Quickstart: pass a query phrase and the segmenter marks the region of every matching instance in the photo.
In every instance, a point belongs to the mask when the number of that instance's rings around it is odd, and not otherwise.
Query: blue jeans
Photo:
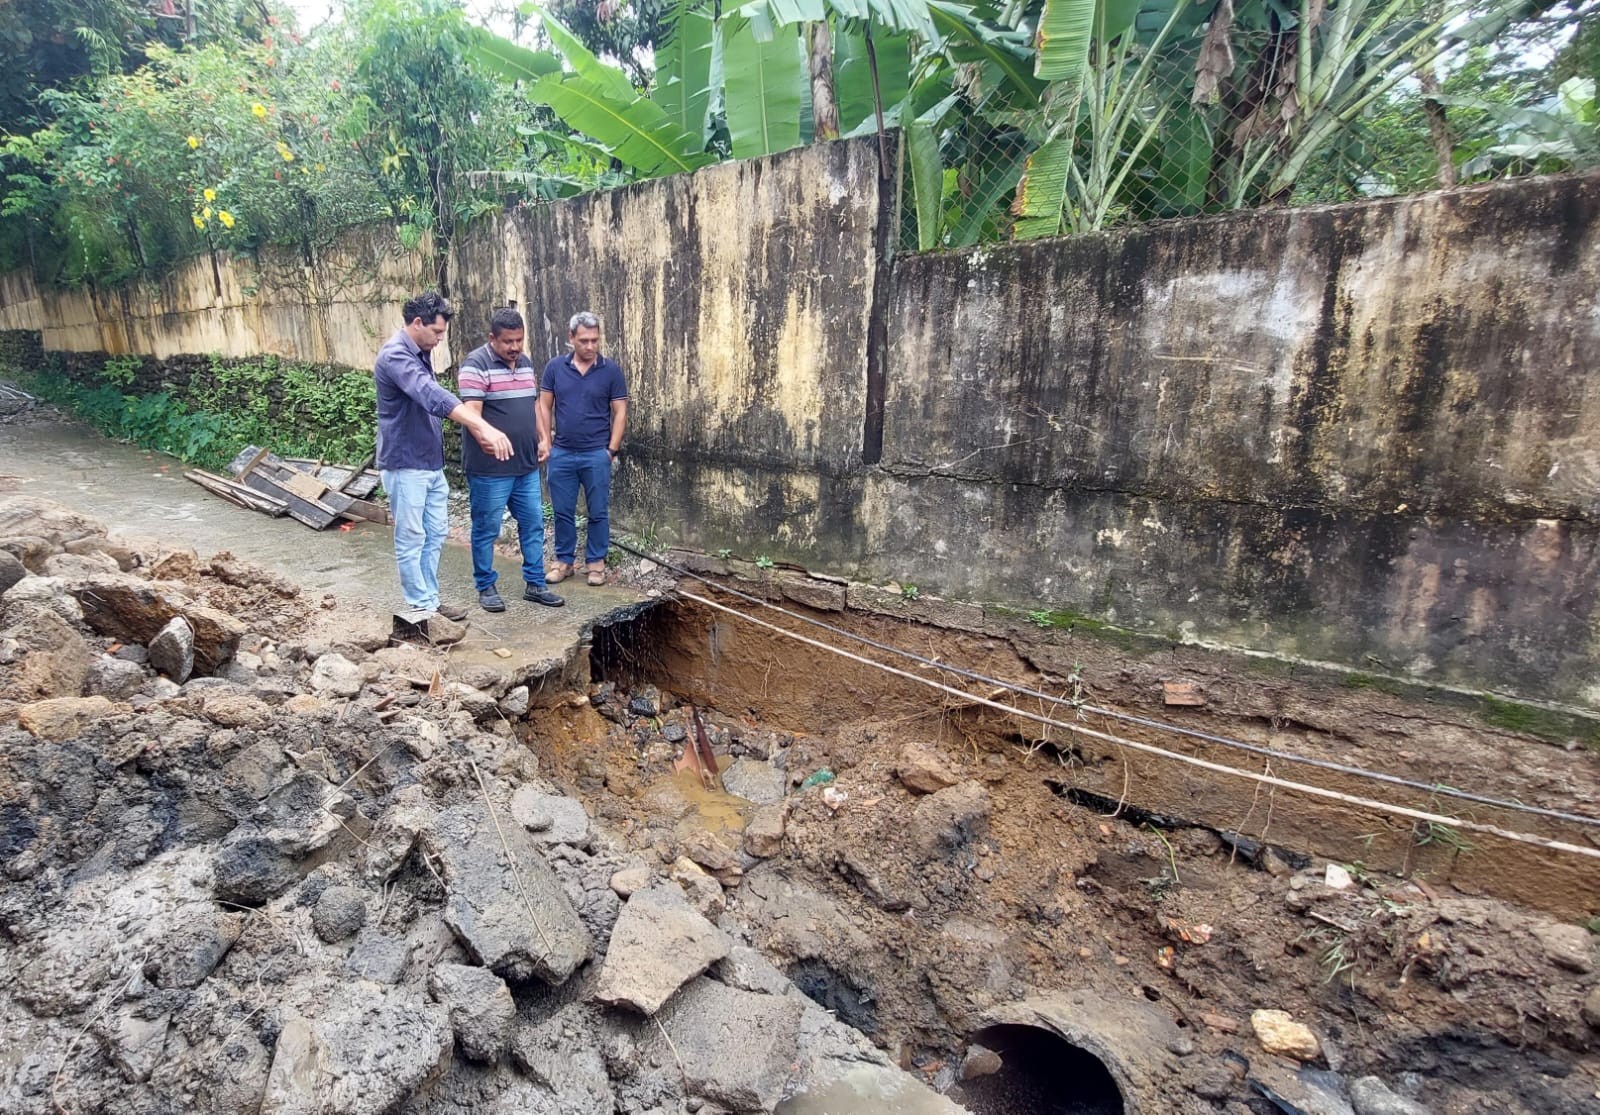
[[[579,486],[583,489],[588,521],[585,548],[585,562],[592,565],[603,562],[609,549],[609,489],[611,478],[611,459],[605,447],[589,451],[571,451],[553,447],[548,460],[548,481],[554,513],[555,557],[559,563],[574,564],[577,543],[575,516]]]
[[[522,558],[522,576],[527,585],[542,589],[546,584],[543,561],[544,533],[540,479],[538,471],[519,476],[467,474],[472,519],[471,540],[474,580],[478,593],[494,588],[498,577],[493,564],[495,543],[501,532],[504,512],[508,506],[517,524]]]
[[[448,487],[443,470],[400,469],[381,471],[381,482],[388,495],[393,518],[395,555],[403,596],[408,608],[436,610],[440,602],[437,573],[441,549],[448,531],[447,501]]]

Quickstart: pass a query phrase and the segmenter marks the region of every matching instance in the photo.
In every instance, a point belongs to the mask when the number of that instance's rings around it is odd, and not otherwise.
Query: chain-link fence
[[[1200,0],[1145,0],[1119,31],[1103,2],[1077,74],[1047,84],[1034,79],[1034,31],[1024,14],[1013,28],[1000,10],[972,18],[947,34],[945,84],[913,93],[903,124],[901,248],[913,250],[1081,233],[1138,222],[1264,206],[1314,204],[1407,193],[1509,176],[1600,166],[1600,111],[1595,84],[1600,65],[1600,0],[1517,3],[1494,0],[1403,0],[1385,6],[1356,0]]]

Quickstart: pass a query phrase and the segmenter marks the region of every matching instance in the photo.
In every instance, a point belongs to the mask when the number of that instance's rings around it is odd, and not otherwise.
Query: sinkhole
[[[994,1053],[995,1058],[969,1058],[969,1063],[980,1069],[994,1069],[957,1083],[948,1096],[976,1115],[1124,1115],[1124,1099],[1110,1071],[1097,1056],[1049,1031],[1035,1026],[1008,1024],[989,1027],[972,1035],[972,1043]]]

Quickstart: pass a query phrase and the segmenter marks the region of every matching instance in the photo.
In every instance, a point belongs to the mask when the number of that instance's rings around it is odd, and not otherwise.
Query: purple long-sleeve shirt
[[[415,469],[440,470],[444,467],[442,420],[461,403],[459,399],[439,385],[433,373],[429,358],[403,329],[395,333],[380,349],[375,364],[378,427],[376,461],[379,470]]]

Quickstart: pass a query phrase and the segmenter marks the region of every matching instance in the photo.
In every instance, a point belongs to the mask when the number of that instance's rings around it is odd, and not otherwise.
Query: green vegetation
[[[762,554],[756,558],[754,564],[760,569],[764,571],[770,570],[775,567],[775,562],[768,555]]]
[[[1394,696],[1402,696],[1408,691],[1407,686],[1403,683],[1391,678],[1356,672],[1344,675],[1339,683],[1342,687],[1354,690],[1368,689]]]
[[[1043,629],[1080,630],[1090,632],[1108,632],[1121,630],[1111,624],[1070,610],[1054,610],[1040,609],[1027,612],[1030,623]]]
[[[1486,693],[1481,696],[1478,712],[1481,719],[1492,726],[1556,742],[1576,739],[1591,749],[1600,748],[1600,721],[1587,717],[1503,698]]]

